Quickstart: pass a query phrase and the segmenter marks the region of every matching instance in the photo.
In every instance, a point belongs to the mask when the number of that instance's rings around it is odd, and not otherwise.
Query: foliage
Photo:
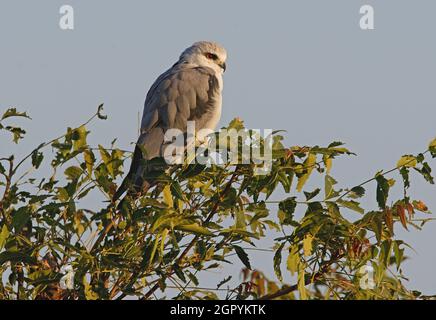
[[[426,298],[418,292],[406,289],[401,268],[408,245],[395,235],[395,226],[420,229],[430,219],[426,215],[430,213],[423,201],[409,198],[410,171],[418,172],[429,183],[434,184],[427,158],[436,156],[436,138],[424,153],[403,156],[392,170],[379,172],[372,178],[358,186],[341,190],[331,174],[332,162],[339,156],[353,154],[337,141],[325,147],[283,147],[281,135],[274,133],[272,171],[264,176],[254,175],[255,164],[218,166],[195,164],[174,166],[155,175],[160,184],[148,193],[125,203],[121,212],[111,200],[123,173],[124,164],[130,153],[116,148],[113,142],[110,148],[88,146],[88,124],[95,119],[106,119],[101,105],[93,118],[76,128],[68,128],[65,134],[39,146],[18,162],[12,154],[0,159],[0,187],[3,192],[0,207],[0,299],[112,299],[135,298],[217,299],[220,291],[229,299],[407,299]],[[236,261],[241,264],[242,281],[233,285],[238,275],[224,276],[216,288],[203,288],[198,275]],[[269,280],[260,270],[252,270],[250,250],[273,251],[271,259],[278,280]],[[22,128],[5,124],[17,117],[29,117],[15,109],[8,109],[0,120],[0,130],[12,133],[13,142],[18,143],[25,133]],[[365,185],[376,182],[376,210],[365,210],[360,203],[366,193]],[[363,275],[358,272],[362,266],[373,266],[375,288],[363,289],[361,283]],[[403,183],[403,197],[393,200],[390,194],[395,182],[389,175],[396,171]],[[316,173],[324,178],[324,184],[312,191],[304,190],[307,181]],[[83,207],[84,200],[102,197],[107,201],[98,211]],[[51,166],[52,175],[41,179],[35,178],[35,172],[45,166]],[[274,239],[270,249],[257,248],[258,239]],[[282,188],[287,198],[277,201],[269,200]],[[236,118],[228,128],[243,128],[243,123]],[[295,285],[285,284],[285,279],[295,279]]]

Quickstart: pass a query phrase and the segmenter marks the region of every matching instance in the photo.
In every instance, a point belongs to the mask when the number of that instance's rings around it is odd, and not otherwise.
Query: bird
[[[223,75],[226,70],[227,51],[223,46],[215,42],[207,41],[200,41],[193,44],[182,52],[175,64],[157,78],[150,88],[146,96],[141,124],[140,133],[133,155],[129,171],[121,184],[114,194],[112,201],[117,201],[125,193],[129,195],[146,193],[150,188],[157,185],[149,173],[153,170],[152,159],[163,157],[167,145],[164,138],[166,131],[172,129],[177,129],[186,134],[188,121],[195,121],[195,131],[203,129],[215,130],[221,117],[222,105]]]

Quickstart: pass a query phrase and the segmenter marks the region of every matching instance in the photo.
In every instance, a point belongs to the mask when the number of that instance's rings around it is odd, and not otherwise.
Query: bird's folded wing
[[[181,130],[185,133],[188,120],[196,121],[196,127],[200,129],[207,119],[215,106],[215,100],[220,93],[219,83],[212,69],[205,67],[196,67],[192,68],[176,65],[159,77],[151,88],[146,98],[141,126],[141,130],[142,134],[146,134],[155,127],[160,127],[165,131],[172,128]]]
[[[140,181],[147,179],[143,175],[142,159],[151,159],[156,157],[163,156],[164,135],[166,130],[174,128],[186,133],[188,121],[195,121],[195,125],[197,129],[201,129],[209,119],[216,105],[216,100],[220,93],[219,82],[212,69],[205,67],[186,68],[186,67],[175,65],[157,79],[149,91],[146,98],[141,126],[141,134],[137,142],[127,180],[129,180],[135,185],[140,185]]]

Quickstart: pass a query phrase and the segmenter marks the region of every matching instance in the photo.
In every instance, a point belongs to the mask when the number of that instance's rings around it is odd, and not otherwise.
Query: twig
[[[397,166],[385,172],[379,174],[374,177],[369,179],[354,187],[354,188],[359,187],[361,187],[377,179],[378,176],[384,176],[402,168],[417,160],[414,157],[408,161],[406,161],[403,165],[399,166]],[[353,189],[349,189],[340,196],[337,200],[340,200],[353,191],[351,190]],[[428,148],[426,151],[421,154],[424,155],[430,151]]]
[[[330,266],[334,263],[336,262],[343,257],[343,255],[339,255],[336,253],[330,261],[326,264],[317,272],[312,276],[305,281],[305,285],[308,285],[318,280],[322,277],[330,270]],[[286,287],[277,291],[274,293],[265,295],[259,298],[258,300],[271,300],[288,294],[298,289],[298,284],[296,284],[289,287]]]

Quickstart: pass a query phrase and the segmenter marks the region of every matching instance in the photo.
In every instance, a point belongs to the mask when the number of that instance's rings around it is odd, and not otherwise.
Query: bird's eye
[[[216,54],[210,53],[206,53],[206,57],[209,59],[213,60],[217,60],[218,58]]]

